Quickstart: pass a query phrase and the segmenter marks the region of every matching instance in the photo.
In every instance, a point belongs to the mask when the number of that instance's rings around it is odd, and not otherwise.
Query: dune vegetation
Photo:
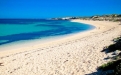
[[[102,65],[103,66],[98,67],[98,69],[103,71],[106,75],[121,75],[121,37],[117,37],[119,38],[116,38],[112,41],[114,41],[114,44],[109,45],[111,46],[106,47],[105,46],[103,51],[102,49],[102,52],[111,53],[113,53],[111,54],[115,56],[108,58],[112,60],[111,61],[107,63]]]
[[[80,19],[93,20],[106,21],[121,21],[121,14],[109,14],[107,15],[97,15],[89,17],[82,18]]]

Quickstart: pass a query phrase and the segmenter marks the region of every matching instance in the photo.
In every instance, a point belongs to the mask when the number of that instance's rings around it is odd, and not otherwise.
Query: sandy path
[[[102,47],[107,46],[111,44],[112,42],[111,40],[121,34],[121,25],[117,25],[120,23],[101,21],[88,21],[74,20],[74,22],[80,22],[93,25],[97,27],[96,29],[82,33],[77,34],[55,42],[51,43],[51,44],[44,47],[40,47],[36,46],[34,48],[30,48],[30,50],[25,51],[16,53],[5,55],[7,56],[1,56],[0,59],[0,63],[4,63],[0,65],[0,75],[81,75],[88,74],[94,72],[96,72],[96,68],[102,64],[110,60],[103,60],[109,55],[105,55],[107,54],[99,52],[104,48]],[[1,53],[2,55],[2,52]]]

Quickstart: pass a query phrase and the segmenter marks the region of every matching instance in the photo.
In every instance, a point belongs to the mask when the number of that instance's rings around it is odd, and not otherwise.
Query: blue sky
[[[112,14],[116,13],[117,14],[121,14],[121,0],[0,0],[0,18],[48,18],[57,17],[74,16],[88,16],[97,15],[108,14]]]

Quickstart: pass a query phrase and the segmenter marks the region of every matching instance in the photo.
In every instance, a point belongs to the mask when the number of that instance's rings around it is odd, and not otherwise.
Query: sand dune
[[[104,53],[100,52],[103,48],[105,46],[107,46],[114,42],[110,41],[121,34],[121,25],[118,25],[120,24],[116,22],[100,21],[93,21],[75,20],[71,20],[74,22],[79,22],[96,26],[96,28],[92,30],[81,33],[79,33],[67,36],[61,39],[52,41],[51,42],[42,44],[36,43],[26,46],[28,47],[14,48],[13,50],[9,50],[10,48],[11,47],[7,48],[9,51],[1,51],[0,54],[0,75],[82,75],[89,74],[93,72],[96,72],[96,68],[102,64],[107,62],[110,60],[104,60],[107,56],[109,56]]]

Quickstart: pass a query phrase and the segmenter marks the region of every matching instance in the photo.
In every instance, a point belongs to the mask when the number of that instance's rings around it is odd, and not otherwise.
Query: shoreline
[[[0,62],[2,62],[4,66],[0,66],[1,75],[9,74],[10,75],[17,74],[19,71],[19,74],[23,74],[38,75],[42,74],[43,75],[57,74],[68,75],[74,74],[75,75],[81,75],[88,74],[94,72],[96,72],[96,68],[102,64],[107,62],[110,60],[103,60],[109,55],[105,55],[105,53],[102,53],[100,52],[103,48],[104,47],[109,45],[114,42],[110,41],[121,34],[121,26],[116,22],[100,21],[96,21],[78,20],[72,20],[72,22],[76,22],[83,23],[96,26],[96,28],[92,30],[87,31],[80,33],[75,34],[75,35],[60,39],[46,44],[40,45],[35,46],[15,51],[8,51],[8,54],[5,52],[0,52],[1,57],[2,55],[2,58],[0,58]],[[5,53],[6,53],[7,56],[4,56]],[[19,66],[19,70],[18,68]],[[21,50],[23,51],[20,51]]]
[[[6,44],[1,45],[0,48],[0,57],[1,57],[12,54],[16,53],[30,50],[31,47],[35,46],[37,46],[36,47],[36,48],[40,48],[41,47],[37,47],[38,46],[45,47],[44,45],[48,46],[52,43],[54,42],[59,43],[58,39],[59,40],[63,40],[62,41],[64,40],[66,43],[69,36],[70,37],[84,33],[83,34],[86,32],[90,32],[90,31],[95,29],[96,27],[92,25],[88,24],[86,25],[93,26],[91,29],[82,31],[81,32],[77,32],[63,35],[55,36],[50,36],[47,38],[38,39],[40,38],[37,39],[27,40],[18,41]],[[74,22],[81,23],[81,22],[70,20],[70,22]],[[21,47],[23,48],[20,48]],[[23,49],[25,50],[22,50]]]

